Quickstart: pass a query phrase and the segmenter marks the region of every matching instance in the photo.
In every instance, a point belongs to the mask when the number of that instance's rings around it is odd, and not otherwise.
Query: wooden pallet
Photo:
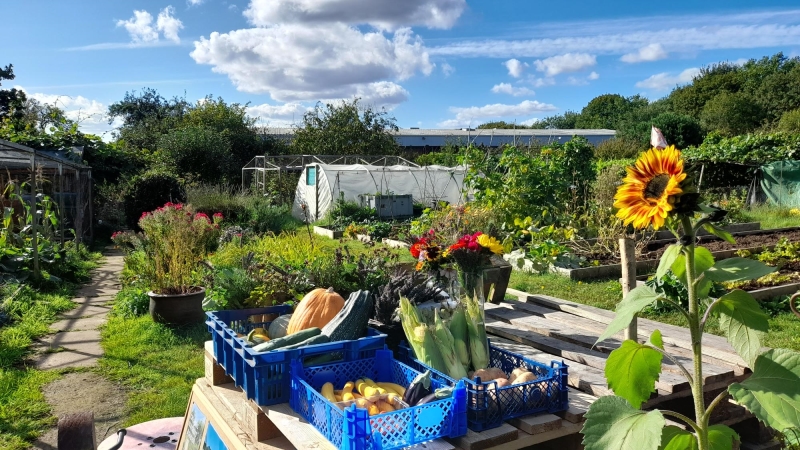
[[[195,390],[201,392],[203,396],[213,399],[217,409],[227,414],[227,422],[236,427],[253,449],[331,449],[336,448],[311,425],[304,420],[286,404],[260,407],[246,397],[243,391],[234,385],[221,366],[214,360],[212,343],[208,340],[205,344],[205,378],[198,380],[195,385]],[[578,433],[582,426],[584,415],[596,397],[574,390],[570,390],[570,409],[557,414],[542,414],[513,419],[500,427],[479,433],[468,431],[468,435],[454,439],[437,439],[412,448],[423,448],[430,450],[503,450],[518,449]]]

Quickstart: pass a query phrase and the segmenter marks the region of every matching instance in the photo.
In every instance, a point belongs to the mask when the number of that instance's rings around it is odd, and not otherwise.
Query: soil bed
[[[791,231],[786,231],[758,234],[752,234],[741,236],[733,236],[736,240],[736,244],[731,244],[718,238],[706,236],[699,238],[699,242],[711,252],[740,249],[763,247],[774,245],[782,238],[786,238],[791,242],[796,242],[800,241],[800,230],[793,230]],[[658,260],[671,242],[660,241],[648,245],[645,251],[636,258],[640,261],[651,260]],[[606,253],[600,253],[582,252],[578,251],[577,254],[583,257],[590,263],[597,261],[602,265],[619,264],[620,260],[618,255]]]
[[[800,281],[800,261],[791,261],[781,266],[777,272],[784,279],[780,279],[772,281],[767,281],[751,280],[745,284],[737,284],[735,288],[749,291],[769,287],[779,286],[789,283],[795,283]],[[783,277],[790,276],[788,280]]]

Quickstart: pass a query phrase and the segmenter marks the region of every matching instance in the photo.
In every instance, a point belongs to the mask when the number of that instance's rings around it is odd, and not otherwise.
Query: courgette
[[[289,350],[303,347],[312,345],[328,343],[330,340],[328,336],[322,334],[318,334],[307,339],[301,342],[280,348],[280,350]]]
[[[265,343],[253,347],[253,351],[261,353],[286,347],[292,345],[300,343],[308,339],[321,334],[321,330],[315,327],[313,328],[306,329],[290,335],[280,338],[274,339]]]
[[[322,333],[330,337],[330,341],[334,342],[358,339],[366,335],[366,330],[369,319],[369,316],[373,309],[373,301],[370,293],[365,290],[360,290],[351,294],[346,301],[342,310],[322,329]]]

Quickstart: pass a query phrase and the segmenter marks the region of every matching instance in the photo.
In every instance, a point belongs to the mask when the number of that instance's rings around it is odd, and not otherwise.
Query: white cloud
[[[598,73],[594,71],[592,71],[587,78],[589,80],[596,80],[600,77]]]
[[[657,43],[650,44],[641,48],[636,52],[628,53],[622,56],[620,60],[627,63],[633,63],[657,61],[667,58],[668,55],[661,44]]]
[[[28,97],[33,99],[43,104],[55,106],[63,110],[67,118],[78,123],[81,131],[92,134],[100,135],[110,139],[110,135],[109,131],[120,126],[122,121],[117,120],[110,125],[108,123],[107,106],[100,102],[81,96],[72,96],[37,93],[27,93]],[[25,90],[18,86],[15,87]]]
[[[534,91],[524,87],[516,87],[508,83],[501,83],[492,87],[491,92],[499,94],[508,94],[514,96],[531,96],[535,94]]]
[[[184,27],[181,21],[173,16],[174,12],[174,8],[172,6],[168,6],[159,13],[157,20],[157,30],[163,33],[165,38],[176,43],[180,43],[180,39],[177,32]],[[194,0],[199,2],[195,4],[199,4],[201,0]]]
[[[301,122],[305,113],[312,108],[303,105],[297,102],[291,102],[280,105],[263,104],[259,105],[249,106],[246,109],[248,115],[272,126],[287,126],[291,124]]]
[[[444,62],[441,66],[442,71],[445,77],[448,77],[455,72],[455,68],[449,64]]]
[[[556,107],[550,104],[542,103],[537,101],[525,100],[518,104],[491,104],[479,107],[475,106],[471,107],[450,107],[449,111],[455,114],[455,118],[446,120],[439,123],[439,127],[449,128],[475,125],[477,121],[486,119],[507,118],[526,116],[538,112],[555,111]]]
[[[738,66],[742,66],[748,62],[749,62],[749,59],[747,58],[740,58],[734,61],[731,61],[731,63]]]
[[[567,53],[562,55],[550,57],[543,60],[538,60],[534,61],[537,71],[544,72],[548,76],[554,76],[563,73],[580,71],[592,66],[596,65],[596,56],[585,53]]]
[[[403,1],[391,0],[252,0],[244,14],[254,26],[270,26],[288,23],[323,23],[370,24],[380,29],[391,30],[409,26],[421,25],[430,28],[448,29],[453,26],[466,7],[466,0],[407,0]]]
[[[540,119],[536,118],[533,118],[520,122],[520,124],[526,126],[530,126],[540,121]]]
[[[145,46],[156,45],[160,42],[159,33],[160,31],[165,38],[174,43],[180,43],[180,39],[178,35],[178,31],[183,28],[182,22],[173,16],[175,10],[171,5],[161,10],[157,17],[155,28],[153,25],[153,16],[148,12],[144,10],[134,10],[133,16],[127,20],[120,20],[116,22],[117,27],[124,27],[128,32],[131,38],[131,44],[108,43],[102,44],[97,44],[76,48],[78,50],[106,49],[107,48],[129,48],[137,46]]]
[[[419,72],[429,76],[434,67],[420,38],[409,29],[399,29],[389,38],[381,32],[364,32],[340,22],[310,27],[304,24],[282,24],[264,28],[243,29],[224,33],[215,32],[194,42],[195,48],[190,54],[197,63],[211,65],[214,72],[226,74],[239,91],[254,93],[269,93],[273,99],[281,102],[360,97],[381,102],[404,101],[409,94],[400,86],[387,80],[404,80]]]
[[[551,77],[531,77],[526,81],[535,87],[538,88],[555,85],[555,79]]]
[[[157,32],[152,26],[153,16],[145,10],[134,10],[134,16],[127,20],[120,20],[116,23],[118,27],[124,27],[130,35],[133,42],[136,43],[140,43],[157,42],[159,37]]]
[[[202,5],[201,4],[205,1],[203,0],[187,0],[187,4],[189,7]]]
[[[686,69],[676,76],[674,76],[667,72],[656,74],[644,80],[637,82],[635,86],[640,88],[657,91],[663,91],[671,89],[677,85],[691,82],[693,78],[700,73],[700,68],[689,68]]]
[[[524,70],[528,65],[527,63],[523,63],[516,59],[511,59],[503,63],[508,70],[509,75],[518,79],[522,74]]]
[[[705,50],[734,49],[745,49],[795,46],[800,40],[800,9],[787,10],[750,11],[746,13],[722,15],[718,14],[708,15],[642,16],[623,19],[576,22],[561,22],[551,25],[538,25],[530,29],[531,39],[497,39],[461,40],[430,48],[430,55],[443,56],[513,58],[542,58],[567,53],[584,53],[610,55],[622,55],[634,52],[651,44],[654,38],[653,23],[668,24],[657,31],[660,44],[671,52],[693,52]]]

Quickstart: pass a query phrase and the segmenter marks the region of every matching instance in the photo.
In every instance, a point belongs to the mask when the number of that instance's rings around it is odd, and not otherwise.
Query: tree
[[[0,89],[0,120],[8,119],[14,122],[18,123],[24,119],[24,107],[27,97],[23,91],[14,88],[5,90]],[[0,81],[5,80],[14,80],[15,76],[13,72],[13,65],[9,64],[4,68],[0,66]]]
[[[704,135],[702,128],[698,120],[688,115],[671,112],[663,112],[649,120],[641,120],[625,127],[624,132],[619,134],[622,137],[633,140],[641,144],[646,145],[650,143],[651,129],[654,126],[660,129],[668,143],[682,149],[687,147],[702,144]]]
[[[200,124],[198,125],[191,125],[173,130],[161,136],[158,143],[159,153],[164,169],[183,176],[194,175],[199,180],[210,183],[218,183],[230,180],[230,175],[233,171],[238,172],[241,166],[234,162],[234,156],[231,150],[231,143],[229,139],[229,133],[219,132],[208,126]]]
[[[175,97],[171,100],[167,100],[154,89],[145,87],[139,95],[134,91],[126,93],[122,101],[111,104],[108,111],[110,124],[117,118],[122,119],[122,125],[119,131],[119,137],[124,143],[137,149],[155,150],[159,139],[161,135],[176,127],[190,106],[184,98]]]
[[[584,129],[618,129],[633,112],[648,105],[648,100],[637,95],[627,98],[617,94],[606,94],[594,98],[582,110],[576,121],[576,127]]]
[[[578,128],[576,124],[580,114],[573,111],[567,111],[563,114],[546,117],[539,121],[534,122],[529,128],[534,129],[574,129]]]
[[[783,114],[780,119],[778,126],[778,130],[793,133],[800,133],[800,109],[795,109],[797,110],[788,111]]]
[[[519,124],[514,123],[510,123],[503,121],[495,121],[489,122],[476,126],[477,129],[525,129],[530,127]]]
[[[303,118],[303,127],[296,130],[291,149],[295,154],[329,154],[333,155],[354,154],[396,154],[399,148],[392,132],[398,130],[395,118],[389,116],[385,110],[376,110],[369,106],[362,107],[357,98],[351,101],[343,101],[337,104],[328,103],[324,105],[318,103],[313,110],[306,113]]]
[[[707,131],[718,131],[724,135],[730,136],[747,133],[753,131],[760,126],[764,115],[761,106],[745,93],[731,93],[723,91],[706,103],[700,116],[701,123]]]

